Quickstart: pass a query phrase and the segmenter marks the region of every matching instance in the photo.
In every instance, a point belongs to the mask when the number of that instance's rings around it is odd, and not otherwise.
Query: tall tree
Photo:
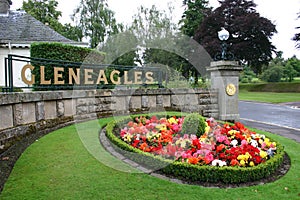
[[[88,38],[90,42],[90,47],[95,48],[99,43],[104,41],[106,37],[117,33],[122,29],[122,25],[117,24],[116,20],[114,16],[114,12],[108,8],[107,1],[105,0],[81,0],[79,5],[74,11],[72,19],[76,23],[78,28],[82,31],[84,37]]]
[[[275,46],[273,46],[270,40],[273,34],[277,32],[274,24],[270,20],[260,16],[260,14],[255,11],[256,4],[251,0],[220,0],[221,6],[215,9],[201,24],[195,35],[195,39],[203,45],[213,58],[220,50],[220,42],[217,36],[217,32],[221,30],[222,26],[230,32],[230,36],[227,42],[229,45],[229,49],[235,56],[238,59],[252,67],[256,73],[261,72],[262,65],[267,65],[272,58],[272,52],[275,52]]]
[[[299,48],[300,50],[300,33],[296,33],[294,37],[293,38],[294,41],[296,41],[296,48]],[[298,21],[300,18],[300,11],[298,15]],[[296,29],[300,29],[300,26],[299,26],[297,27],[296,28]]]
[[[170,41],[177,31],[178,33],[178,28],[176,24],[172,22],[172,16],[173,8],[169,3],[169,12],[158,10],[154,5],[150,8],[145,8],[142,6],[139,8],[138,13],[134,15],[134,19],[130,30],[135,34],[139,41],[143,42],[145,48],[143,54],[143,58],[144,64],[162,64],[170,67],[176,70],[181,70],[188,77],[189,73],[187,67],[189,62],[172,52],[163,49],[160,43],[163,41]],[[149,42],[152,44],[152,47],[147,46]]]
[[[208,6],[208,1],[206,0],[184,0],[183,2],[183,6],[185,6],[185,10],[180,21],[179,20],[179,25],[181,25],[180,30],[182,33],[190,37],[194,37],[196,31],[205,18],[206,17],[211,13],[212,9],[212,8]],[[182,65],[185,76],[193,76],[196,84],[198,83],[198,76],[200,75],[196,69],[189,63],[188,62],[183,65]],[[204,78],[203,76],[203,80],[205,80]]]
[[[29,14],[44,24],[50,25],[49,26],[49,27],[66,37],[72,40],[79,41],[81,41],[82,37],[82,33],[75,27],[70,24],[66,24],[64,25],[59,22],[59,18],[60,18],[62,14],[61,11],[57,11],[58,2],[55,0],[28,0],[27,2],[23,1],[22,8],[24,10]]]
[[[183,0],[183,5],[185,6],[185,10],[182,16],[182,18],[179,22],[179,25],[181,25],[180,29],[182,33],[189,36],[189,37],[193,37],[200,24],[201,24],[205,17],[207,17],[211,12],[212,8],[208,6],[208,1],[206,0]]]
[[[55,23],[55,20],[58,21],[62,14],[60,10],[59,12],[57,9],[58,3],[56,0],[28,0],[27,2],[23,1],[22,9],[24,9],[27,13],[31,15],[38,20],[45,24],[49,24],[50,26],[53,25],[49,23]]]

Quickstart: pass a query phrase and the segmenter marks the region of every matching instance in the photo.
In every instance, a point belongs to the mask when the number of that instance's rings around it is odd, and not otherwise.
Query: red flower
[[[217,153],[222,152],[220,151],[224,151],[222,150],[226,148],[227,147],[223,144],[219,144],[221,145],[218,145],[216,149]]]
[[[134,140],[134,141],[132,145],[132,146],[136,148],[140,141],[141,140]]]
[[[196,139],[192,140],[192,146],[197,149],[201,149],[201,145],[199,141],[199,139]]]

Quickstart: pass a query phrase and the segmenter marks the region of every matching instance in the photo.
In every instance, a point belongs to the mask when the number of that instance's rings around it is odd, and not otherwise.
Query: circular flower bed
[[[108,125],[107,134],[108,138],[120,147],[127,151],[140,153],[142,156],[134,160],[145,165],[152,165],[154,159],[157,165],[165,166],[161,169],[161,172],[187,180],[210,182],[238,183],[257,180],[268,176],[274,172],[282,163],[284,152],[282,146],[264,135],[256,133],[248,129],[241,123],[230,124],[226,123],[222,124],[211,118],[207,119],[205,123],[204,132],[197,137],[196,134],[186,134],[182,131],[182,127],[185,122],[185,117],[178,117],[136,116],[131,119],[124,119]],[[149,158],[149,162],[145,161]]]

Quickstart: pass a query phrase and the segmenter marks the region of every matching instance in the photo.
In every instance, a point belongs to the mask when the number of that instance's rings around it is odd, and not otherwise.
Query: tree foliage
[[[299,48],[300,50],[300,32],[298,33],[296,33],[294,37],[293,38],[293,39],[296,43],[296,48]],[[300,19],[300,13],[299,11],[298,20]],[[297,27],[295,28],[300,30],[300,26]]]
[[[270,41],[273,34],[277,32],[274,24],[269,19],[262,17],[255,11],[256,4],[254,4],[253,0],[220,0],[221,5],[217,8],[206,18],[204,20],[195,34],[195,39],[200,42],[212,56],[216,55],[220,50],[220,42],[217,36],[217,32],[223,27],[228,30],[231,35],[230,36],[227,42],[229,45],[229,49],[235,56],[238,59],[252,67],[256,73],[261,72],[261,67],[268,64],[268,63],[272,58],[272,54],[275,50],[275,48]]]
[[[189,36],[189,37],[193,37],[200,24],[201,24],[205,17],[207,17],[211,12],[212,8],[208,6],[208,1],[206,0],[183,0],[183,5],[185,6],[185,10],[179,23],[181,25],[180,29],[182,33]]]
[[[24,1],[23,2],[22,9],[24,9],[27,13],[31,15],[38,20],[45,24],[48,23],[54,22],[54,20],[58,21],[62,14],[61,11],[57,11],[58,2],[55,0],[28,0],[28,2]],[[50,26],[52,25],[50,24],[49,24]]]
[[[29,14],[44,24],[47,25],[54,30],[67,38],[68,38],[75,41],[81,41],[82,37],[83,37],[82,34],[78,28],[73,26],[70,24],[66,24],[64,25],[59,22],[59,18],[60,18],[62,14],[61,11],[57,11],[58,2],[55,0],[28,0],[27,2],[23,0],[22,9],[24,10]]]
[[[185,36],[180,33],[177,25],[173,23],[172,16],[173,8],[169,3],[169,8],[168,12],[159,10],[154,6],[148,8],[140,7],[138,13],[134,16],[134,20],[132,25],[130,28],[134,34],[135,34],[139,41],[142,41],[144,47],[143,52],[143,59],[145,64],[151,65],[162,64],[166,66],[167,72],[166,77],[166,81],[170,79],[169,75],[172,76],[171,72],[168,68],[178,71],[187,79],[192,75],[198,77],[195,72],[197,71],[189,62],[187,59],[188,57],[188,45],[186,40],[190,39],[190,37]],[[176,48],[176,53],[171,49]]]
[[[106,37],[115,34],[119,33],[120,30],[122,30],[122,25],[117,24],[116,20],[114,16],[114,12],[108,8],[106,0],[81,0],[79,5],[74,11],[72,19],[76,23],[78,28],[82,31],[84,37],[88,38],[90,42],[90,47],[95,48],[99,43],[104,41]]]
[[[172,22],[172,17],[173,7],[169,4],[169,14],[165,11],[159,11],[154,5],[150,8],[146,8],[142,6],[138,9],[138,13],[134,15],[133,22],[130,28],[129,28],[133,33],[143,44],[145,48],[142,54],[144,64],[162,64],[170,67],[176,70],[180,70],[184,69],[184,73],[188,74],[187,70],[188,62],[184,59],[172,52],[157,48],[150,48],[146,45],[149,43],[159,46],[161,44],[157,44],[166,38],[171,39],[178,30],[177,25]]]

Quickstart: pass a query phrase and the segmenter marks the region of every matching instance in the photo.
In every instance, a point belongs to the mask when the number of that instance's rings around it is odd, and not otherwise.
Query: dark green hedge
[[[227,166],[223,167],[205,166],[193,165],[176,161],[168,160],[158,156],[148,153],[144,152],[129,145],[121,140],[116,134],[122,126],[122,124],[126,123],[132,118],[128,117],[120,120],[110,122],[106,128],[106,134],[110,141],[124,151],[122,151],[122,154],[132,160],[151,169],[161,169],[158,167],[163,167],[160,171],[165,174],[176,177],[182,180],[188,181],[203,182],[216,183],[220,182],[225,183],[240,183],[256,181],[269,176],[273,174],[283,162],[283,158],[285,153],[282,145],[276,141],[277,147],[277,154],[273,157],[265,162],[257,166],[247,168],[241,167],[233,167]],[[136,154],[132,154],[132,152]]]
[[[295,93],[300,92],[300,83],[298,82],[286,83],[288,82],[281,82],[277,83],[259,83],[241,84],[239,85],[239,89],[241,90],[245,90],[251,92],[275,92],[282,93],[293,92],[291,93],[297,92]]]
[[[94,50],[87,48],[70,45],[59,43],[50,43],[43,42],[39,43],[32,43],[30,51],[31,57],[36,58],[42,58],[37,60],[32,60],[31,64],[32,63],[35,68],[32,73],[35,75],[35,89],[38,90],[40,83],[40,66],[45,66],[45,70],[46,74],[45,79],[47,80],[52,79],[53,81],[54,76],[54,72],[53,67],[63,67],[67,68],[69,67],[76,68],[81,68],[81,63],[98,64],[102,64],[105,57],[104,53]],[[68,70],[65,71],[63,79],[68,83]],[[63,89],[68,89],[67,87]],[[45,59],[47,60],[40,60]]]

